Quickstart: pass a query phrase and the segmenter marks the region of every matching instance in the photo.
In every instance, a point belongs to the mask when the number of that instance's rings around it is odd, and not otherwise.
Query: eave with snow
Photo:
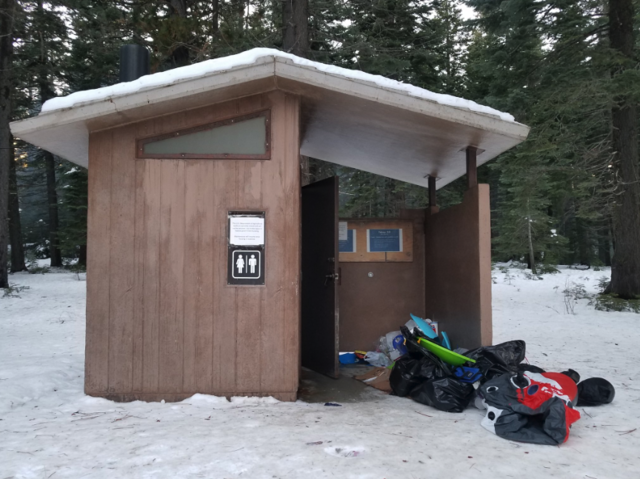
[[[437,178],[437,189],[464,175],[466,170],[464,149],[471,145],[478,149],[478,166],[527,139],[529,128],[514,121],[512,116],[461,98],[436,93],[382,77],[311,61],[275,50],[259,48],[238,54],[143,77],[135,81],[73,94],[47,101],[38,116],[11,124],[13,135],[84,167],[88,166],[88,133],[224,101],[279,89],[301,97],[301,154],[426,187],[429,175]]]

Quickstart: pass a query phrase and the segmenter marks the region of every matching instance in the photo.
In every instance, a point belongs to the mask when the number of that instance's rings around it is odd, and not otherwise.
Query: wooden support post
[[[477,148],[473,146],[468,146],[466,150],[466,156],[467,178],[467,189],[470,189],[476,187],[478,183],[477,176]]]
[[[437,206],[436,197],[436,177],[432,176],[428,176],[428,186],[429,204],[429,208]]]

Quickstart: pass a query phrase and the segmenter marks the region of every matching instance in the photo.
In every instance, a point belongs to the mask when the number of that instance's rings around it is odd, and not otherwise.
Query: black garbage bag
[[[409,355],[415,358],[419,358],[424,357],[425,353],[429,353],[426,349],[419,345],[417,341],[417,336],[410,332],[405,326],[401,326],[400,330],[405,339],[405,346]]]
[[[405,346],[407,349],[407,353],[412,357],[416,358],[420,358],[424,356],[424,352],[428,352],[421,346],[417,342],[413,337],[409,337],[405,336]]]
[[[422,358],[414,359],[410,357],[404,357],[397,360],[391,372],[389,380],[391,388],[394,394],[401,397],[405,397],[419,384],[423,381],[420,372],[424,361]]]
[[[514,340],[491,346],[481,347],[465,353],[465,356],[476,360],[475,367],[479,368],[486,380],[507,373],[517,372],[519,364],[525,359],[526,349],[526,343],[522,340]]]
[[[410,396],[413,400],[446,412],[461,412],[468,406],[474,395],[474,389],[473,385],[461,382],[451,377],[442,377],[444,378],[429,380],[424,382],[419,385],[411,392]]]
[[[615,390],[613,385],[605,379],[601,378],[589,378],[577,384],[578,392],[577,406],[596,406],[611,403],[615,396]]]
[[[451,368],[434,355],[420,346],[412,340],[408,340],[406,344],[410,353],[397,360],[390,374],[390,386],[395,395],[402,397],[408,396],[411,391],[420,384],[427,380],[443,378],[452,374]]]
[[[443,362],[438,358],[431,354],[432,357],[426,357],[422,362],[420,372],[420,377],[426,380],[438,379],[451,376],[453,372],[452,368],[447,364]]]

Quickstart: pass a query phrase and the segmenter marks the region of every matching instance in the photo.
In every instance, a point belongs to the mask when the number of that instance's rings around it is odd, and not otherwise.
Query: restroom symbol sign
[[[262,260],[261,256],[262,252],[258,250],[235,250],[232,252],[231,265],[232,278],[238,280],[253,280],[261,278],[262,274]]]

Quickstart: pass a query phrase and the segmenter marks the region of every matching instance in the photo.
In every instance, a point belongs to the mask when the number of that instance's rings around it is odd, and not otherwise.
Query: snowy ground
[[[569,282],[584,284],[588,291],[595,291],[597,279],[610,272],[563,270],[561,274],[544,276],[542,282],[525,279],[522,271],[512,268],[508,273],[494,271],[494,342],[523,338],[527,343],[529,361],[549,370],[575,369],[584,377],[603,376],[617,387],[613,404],[596,408],[579,408],[583,418],[573,427],[569,441],[560,447],[517,444],[492,435],[479,425],[484,413],[471,407],[462,414],[450,414],[372,390],[365,401],[336,407],[303,403],[280,403],[274,400],[235,398],[231,401],[209,396],[197,396],[176,404],[116,403],[83,395],[85,281],[83,275],[60,273],[11,275],[10,282],[28,287],[16,298],[0,298],[0,478],[177,478],[196,477],[219,478],[427,478],[504,478],[508,477],[631,478],[640,477],[640,374],[639,364],[640,316],[632,313],[608,313],[593,311],[583,299],[575,306],[575,315],[566,314],[562,292]]]

